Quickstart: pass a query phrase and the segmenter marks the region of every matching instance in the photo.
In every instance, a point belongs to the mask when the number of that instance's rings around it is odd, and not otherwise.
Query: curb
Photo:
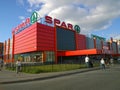
[[[49,76],[43,77],[38,77],[31,79],[18,80],[10,81],[6,81],[0,82],[0,84],[10,84],[17,83],[28,82],[33,81],[44,80],[56,78],[66,76],[75,74],[82,73],[90,71],[99,70],[101,68],[97,67],[99,68],[94,68],[83,70],[70,72],[67,72],[56,75]]]

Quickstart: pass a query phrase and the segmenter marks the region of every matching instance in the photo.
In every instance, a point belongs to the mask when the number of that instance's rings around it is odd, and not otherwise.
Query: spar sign
[[[54,24],[54,26],[58,26],[72,30],[74,30],[78,33],[80,33],[80,27],[77,25],[76,24],[73,28],[73,25],[69,23],[65,23],[64,21],[62,22],[58,19],[54,18],[53,20],[53,18],[49,16],[45,16],[45,22],[50,24]]]
[[[51,16],[45,16],[44,21],[45,19],[44,23],[45,21],[44,25],[45,24],[47,23],[52,25],[53,24],[55,26],[59,26],[70,30],[74,30],[78,33],[80,33],[80,27],[78,25],[74,25],[73,27],[73,25],[69,23],[65,23],[64,21],[62,22],[58,19],[50,17]],[[30,18],[28,18],[23,22],[14,28],[13,27],[12,33],[17,34],[25,29],[39,20],[40,20],[39,14],[37,12],[33,12]]]
[[[66,24],[64,21],[62,22],[58,19],[54,18],[53,20],[53,18],[49,16],[45,16],[45,22],[51,24],[55,23],[54,24],[54,26],[58,26],[72,30],[74,30],[78,33],[80,33],[80,27],[77,25],[76,24],[73,29],[73,26],[73,25],[69,23]]]

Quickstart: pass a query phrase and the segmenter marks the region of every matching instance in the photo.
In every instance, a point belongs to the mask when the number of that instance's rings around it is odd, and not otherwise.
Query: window
[[[46,54],[46,62],[54,62],[55,60],[55,53],[52,51],[47,51]]]
[[[19,54],[15,55],[15,60],[19,60],[18,59],[23,62],[43,62],[43,52],[33,52],[31,53]]]

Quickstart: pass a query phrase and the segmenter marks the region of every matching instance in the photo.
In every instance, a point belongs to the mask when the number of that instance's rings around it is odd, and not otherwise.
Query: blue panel
[[[75,38],[75,32],[70,30],[66,30],[62,28],[58,28],[57,26],[57,49],[60,50],[75,50],[76,49]]]
[[[93,49],[94,47],[94,43],[93,39],[92,39],[88,37],[86,37],[86,43],[87,49]]]
[[[101,40],[97,39],[96,40],[96,48],[98,49],[102,49]]]
[[[112,45],[113,51],[115,55],[117,52],[116,43],[113,42]]]

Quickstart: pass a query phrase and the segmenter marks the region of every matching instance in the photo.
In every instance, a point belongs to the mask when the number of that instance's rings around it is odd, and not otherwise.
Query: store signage
[[[94,40],[94,38],[100,40],[106,41],[106,39],[102,37],[95,35],[91,34],[91,36]]]
[[[20,32],[29,26],[30,26],[30,18],[28,18],[24,21],[26,22],[23,22],[17,26],[18,27],[13,28],[12,33],[16,34]]]
[[[80,34],[80,27],[77,25],[75,25],[74,28],[78,34],[79,32]]]
[[[38,13],[37,12],[33,12],[30,18],[28,18],[23,22],[17,26],[18,27],[13,28],[12,33],[17,34],[22,31],[26,28],[30,26],[32,24],[38,21]]]
[[[55,18],[54,20],[53,18],[49,16],[45,16],[45,22],[50,24],[54,24],[54,26],[58,26],[69,29],[70,30],[74,30],[78,33],[80,33],[80,27],[77,25],[76,24],[73,28],[73,25],[69,23],[65,23],[64,21],[62,22],[58,19]],[[37,12],[33,12],[30,18],[28,18],[23,22],[17,26],[18,27],[13,28],[12,33],[17,34],[22,31],[26,28],[33,24],[34,23],[38,21],[39,17],[37,16],[39,16]]]
[[[62,22],[58,19],[55,18],[54,20],[53,18],[49,16],[45,16],[45,22],[50,24],[54,24],[54,26],[58,26],[72,30],[76,30],[77,33],[80,33],[80,27],[77,25],[74,26],[74,29],[73,26],[73,25],[69,23],[66,24],[64,21]]]
[[[30,18],[30,20],[31,24],[32,24],[38,21],[38,13],[37,12],[33,12]]]

